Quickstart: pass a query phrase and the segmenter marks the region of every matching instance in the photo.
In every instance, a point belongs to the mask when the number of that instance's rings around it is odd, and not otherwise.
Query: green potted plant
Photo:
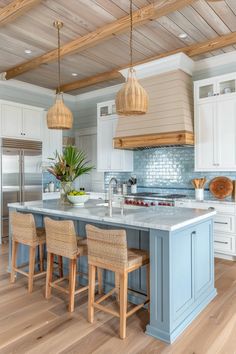
[[[60,154],[56,151],[54,158],[50,158],[52,161],[52,165],[47,169],[49,173],[55,176],[57,180],[61,182],[61,201],[66,203],[67,199],[67,195],[72,189],[72,185],[76,178],[82,175],[90,172],[93,168],[93,166],[90,166],[85,153],[81,150],[80,150],[73,146],[66,146],[62,154]]]

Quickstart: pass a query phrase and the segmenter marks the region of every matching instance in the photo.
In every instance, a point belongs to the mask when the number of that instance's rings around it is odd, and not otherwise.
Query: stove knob
[[[155,202],[151,202],[151,206],[155,206],[157,204]]]
[[[150,205],[147,203],[145,203],[145,207],[148,207]]]
[[[145,204],[142,200],[141,202],[141,206],[144,206]]]
[[[159,206],[163,206],[163,202],[159,202],[158,204]]]

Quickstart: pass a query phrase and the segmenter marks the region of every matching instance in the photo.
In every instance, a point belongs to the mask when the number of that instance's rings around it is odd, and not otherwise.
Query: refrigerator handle
[[[22,159],[21,157],[22,161],[22,172],[21,170],[22,176],[22,201],[24,204],[25,200],[25,167],[24,165],[25,161],[24,150],[22,150],[22,155],[21,153]]]
[[[19,155],[19,202],[22,203],[22,153],[20,150]]]

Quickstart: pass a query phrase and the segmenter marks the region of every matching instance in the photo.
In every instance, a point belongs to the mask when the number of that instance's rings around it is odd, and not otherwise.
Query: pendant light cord
[[[60,95],[61,91],[61,74],[60,59],[60,26],[57,27],[58,35],[58,92]]]
[[[130,67],[132,70],[133,66],[133,0],[130,0]]]

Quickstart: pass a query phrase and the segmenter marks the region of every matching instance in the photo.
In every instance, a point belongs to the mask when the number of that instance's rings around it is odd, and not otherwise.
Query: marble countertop
[[[189,209],[174,207],[163,207],[157,206],[148,208],[144,207],[133,208],[131,207],[125,207],[124,211],[124,215],[121,215],[121,209],[116,207],[113,208],[113,216],[109,218],[108,208],[101,205],[101,201],[91,199],[81,207],[76,207],[69,205],[63,205],[57,200],[52,200],[25,202],[23,205],[19,203],[12,203],[8,204],[9,207],[24,211],[44,213],[48,215],[56,215],[75,218],[80,218],[86,220],[105,222],[129,226],[137,228],[158,229],[168,231],[173,231],[214,216],[217,212],[208,210],[194,209]]]

